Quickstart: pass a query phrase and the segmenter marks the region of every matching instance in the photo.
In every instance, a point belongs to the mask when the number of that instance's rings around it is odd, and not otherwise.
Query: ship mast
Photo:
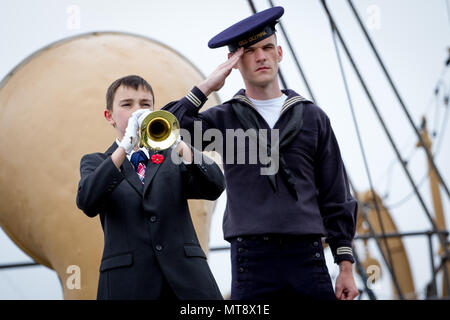
[[[440,190],[439,181],[440,181],[432,164],[428,158],[429,180],[430,186],[434,210],[435,215],[434,219],[438,230],[441,231],[445,231],[446,229],[445,217],[442,202]],[[445,249],[441,244],[438,253],[442,260],[441,266],[437,269],[444,268],[443,272],[444,282],[443,280],[442,296],[446,297],[450,291],[448,287],[449,285],[449,278],[450,262],[445,255]],[[431,154],[431,142],[426,125],[426,119],[423,115],[422,119],[421,130],[421,135],[423,140],[425,144],[424,146],[419,142],[417,143],[417,147],[422,147],[427,148]]]

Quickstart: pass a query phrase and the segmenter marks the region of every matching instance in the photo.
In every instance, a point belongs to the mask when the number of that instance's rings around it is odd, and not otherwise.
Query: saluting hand
[[[226,62],[218,66],[216,70],[215,70],[202,82],[197,86],[207,97],[211,93],[219,90],[224,86],[225,80],[231,72],[232,70],[237,64],[244,51],[242,47],[232,54]]]

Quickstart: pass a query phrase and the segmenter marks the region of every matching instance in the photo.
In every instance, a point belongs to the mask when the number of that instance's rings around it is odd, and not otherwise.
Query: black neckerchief
[[[291,173],[282,154],[282,150],[297,136],[303,124],[304,103],[312,103],[297,94],[294,98],[289,97],[284,104],[283,109],[286,107],[286,112],[290,113],[288,122],[284,127],[279,129],[279,139],[280,143],[279,148],[279,171],[282,178],[285,182],[289,191],[296,201],[299,200],[295,186],[296,182]],[[245,130],[252,128],[258,130],[265,128],[261,122],[261,118],[258,112],[244,95],[239,93],[243,93],[243,90],[241,90],[233,99],[229,101],[234,112]],[[277,190],[276,174],[267,176],[274,192],[278,191]],[[270,141],[266,141],[267,144],[268,156],[273,157],[270,153],[271,147]]]

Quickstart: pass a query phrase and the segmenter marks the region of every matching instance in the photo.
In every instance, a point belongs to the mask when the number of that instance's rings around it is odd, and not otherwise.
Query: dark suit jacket
[[[149,161],[145,176],[145,186],[141,183],[131,163],[126,158],[119,172],[111,160],[111,155],[117,147],[116,142],[104,153],[94,153],[83,156],[80,165],[81,176],[77,197],[77,205],[88,217],[94,217],[99,213],[104,235],[104,249],[101,263],[97,299],[158,299],[164,278],[179,299],[223,299],[207,263],[205,253],[201,248],[194,229],[186,199],[201,199],[214,200],[218,198],[224,189],[224,177],[219,167],[214,163],[209,165],[204,161],[200,164],[174,164],[170,157],[170,150],[163,151],[164,161],[160,164],[155,164]]]

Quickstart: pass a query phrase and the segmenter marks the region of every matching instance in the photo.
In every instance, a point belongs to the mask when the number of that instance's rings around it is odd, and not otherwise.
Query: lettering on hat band
[[[250,42],[254,42],[256,41],[260,38],[265,35],[267,35],[267,32],[265,31],[263,31],[259,33],[246,39],[239,41],[238,44],[240,47],[243,46],[244,46]]]
[[[256,33],[253,33],[235,42],[228,45],[230,52],[234,52],[235,51],[240,47],[247,47],[264,39],[270,36],[275,33],[275,29],[274,26],[266,26],[265,28]]]

